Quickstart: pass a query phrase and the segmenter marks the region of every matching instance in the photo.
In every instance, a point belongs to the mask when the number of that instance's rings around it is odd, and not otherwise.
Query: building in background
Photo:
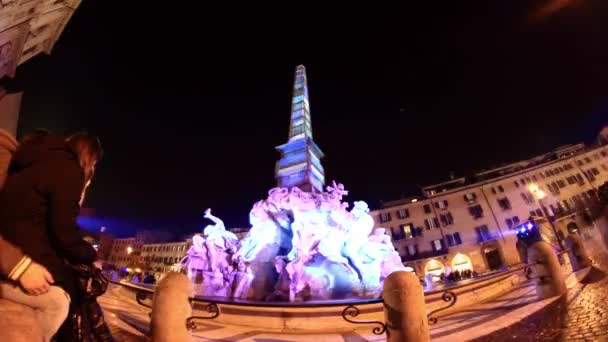
[[[186,253],[192,245],[192,238],[185,241],[149,244],[143,245],[141,254],[144,266],[142,268],[143,272],[165,273],[171,271],[179,271],[180,269],[179,264],[186,254]]]
[[[532,217],[540,220],[548,215],[557,228],[557,236],[561,238],[583,226],[588,226],[591,210],[597,201],[597,188],[608,180],[608,146],[602,145],[587,146],[580,144],[562,147],[543,155],[490,170],[477,173],[471,178],[454,178],[447,181],[422,188],[423,195],[384,203],[382,208],[372,212],[376,227],[384,227],[390,235],[405,264],[413,267],[419,275],[445,273],[448,267],[452,270],[469,270],[482,273],[522,262],[515,246],[516,238],[514,227]],[[545,223],[542,230],[545,238],[557,242],[556,235]],[[532,183],[548,195],[540,201],[530,190]]]
[[[134,247],[136,244],[136,238],[134,237],[126,238],[114,239],[112,245],[111,251],[108,260],[109,263],[113,265],[117,268],[124,268],[130,266],[133,262],[132,256],[134,251]]]
[[[156,244],[168,242],[174,239],[174,233],[167,230],[151,230],[150,229],[137,231],[135,237],[116,239],[113,240],[107,262],[118,268],[122,268],[127,267],[131,269],[142,269],[146,268],[142,252],[143,250],[143,246],[147,244]]]

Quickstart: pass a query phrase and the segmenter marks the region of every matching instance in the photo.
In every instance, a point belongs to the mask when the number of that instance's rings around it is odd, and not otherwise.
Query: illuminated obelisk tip
[[[307,82],[306,74],[306,70],[303,65],[299,65],[296,69],[292,100],[290,125],[288,142],[276,148],[281,153],[281,157],[276,166],[275,177],[277,181],[277,186],[289,188],[294,187],[298,187],[304,191],[311,192],[322,192],[325,183],[324,174],[324,170],[320,161],[323,157],[323,153],[313,140]]]

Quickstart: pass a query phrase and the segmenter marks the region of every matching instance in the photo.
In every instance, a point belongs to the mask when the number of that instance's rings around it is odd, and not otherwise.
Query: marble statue
[[[394,271],[412,269],[404,267],[399,256],[384,228],[373,229],[374,223],[366,203],[362,201],[354,202],[350,212],[348,203],[343,201],[343,197],[348,194],[343,185],[333,182],[324,193],[306,192],[298,188],[275,188],[270,190],[266,199],[255,203],[249,214],[251,229],[241,241],[226,229],[222,220],[212,215],[210,208],[205,213],[205,217],[215,223],[204,228],[202,236],[198,235],[193,238],[193,245],[183,263],[190,276],[202,269],[203,279],[200,294],[210,296],[221,296],[259,300],[299,301],[337,299],[365,296],[380,297],[383,280]]]
[[[202,276],[202,271],[208,271],[209,269],[207,250],[205,243],[205,239],[200,235],[193,235],[193,244],[187,252],[185,257],[179,262],[187,271],[188,278],[195,283],[198,276]]]

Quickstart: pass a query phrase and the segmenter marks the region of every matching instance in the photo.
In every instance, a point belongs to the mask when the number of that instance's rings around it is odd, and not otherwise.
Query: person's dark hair
[[[103,157],[103,150],[100,141],[97,136],[91,134],[86,132],[80,132],[75,134],[74,134],[67,138],[66,141],[69,146],[76,151],[77,151],[83,148],[87,148],[89,153],[99,162]]]

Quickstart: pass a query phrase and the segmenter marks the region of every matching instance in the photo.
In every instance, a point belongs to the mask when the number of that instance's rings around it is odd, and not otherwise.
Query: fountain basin
[[[206,310],[213,304],[219,309],[219,315],[210,320],[195,319],[196,323],[224,324],[271,332],[296,333],[306,334],[332,332],[344,332],[362,329],[372,330],[379,327],[384,321],[383,299],[355,299],[324,301],[309,301],[300,303],[255,301],[217,297],[206,297],[196,296],[192,298],[193,316],[209,317],[214,315]],[[523,274],[523,267],[517,267],[511,270],[461,282],[448,286],[443,286],[425,293],[426,311],[434,317],[440,317],[472,304],[487,300],[500,295],[516,284],[526,280]],[[143,301],[151,305],[153,288],[124,283],[114,283],[120,293],[120,297],[135,303],[136,292],[144,291],[149,299]],[[343,313],[347,307],[355,307],[359,313],[356,317]],[[354,321],[370,321],[379,323],[354,324],[346,319]],[[449,292],[456,300],[447,300],[445,295]]]

